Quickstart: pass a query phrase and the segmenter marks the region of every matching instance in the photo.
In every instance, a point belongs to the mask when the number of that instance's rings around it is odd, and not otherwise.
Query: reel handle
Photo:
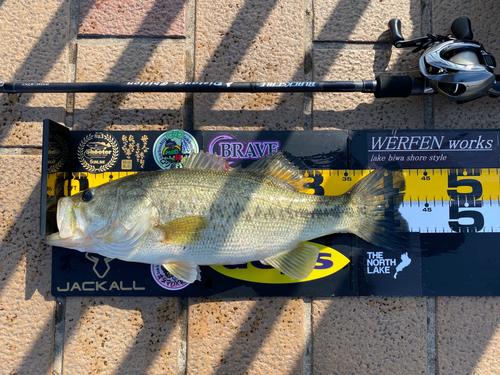
[[[404,41],[404,37],[402,35],[401,26],[401,22],[399,19],[395,18],[390,20],[388,24],[389,26],[391,36],[391,40],[392,44],[398,48],[397,42]]]
[[[392,44],[397,48],[418,47],[412,52],[417,52],[426,47],[428,43],[432,42],[432,36],[430,35],[418,38],[405,41],[401,29],[401,21],[396,18],[390,20],[388,24],[390,31]]]
[[[473,33],[471,27],[471,23],[470,19],[464,16],[458,18],[452,23],[451,30],[452,33],[457,39],[462,40],[473,40]]]

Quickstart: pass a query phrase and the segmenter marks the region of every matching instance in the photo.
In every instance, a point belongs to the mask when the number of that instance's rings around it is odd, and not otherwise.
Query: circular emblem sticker
[[[184,288],[190,284],[180,280],[175,277],[167,271],[160,265],[151,265],[151,272],[154,279],[157,283],[159,285],[163,288],[169,290],[179,290]]]
[[[195,138],[190,134],[182,130],[171,130],[164,133],[157,138],[153,147],[153,153],[155,161],[162,169],[170,169],[181,168],[186,159],[189,154],[198,152],[199,148]]]
[[[114,166],[118,159],[119,155],[119,148],[117,140],[110,134],[106,133],[94,133],[86,136],[79,144],[77,153],[79,161],[81,164],[88,172],[99,173],[105,172]]]
[[[48,172],[50,173],[57,172],[67,161],[69,152],[67,143],[61,135],[56,133],[49,133],[48,154]]]

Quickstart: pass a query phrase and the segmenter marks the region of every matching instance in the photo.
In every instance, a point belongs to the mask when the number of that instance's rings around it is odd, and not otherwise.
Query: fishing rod
[[[459,102],[465,102],[485,96],[500,97],[500,75],[494,75],[495,58],[485,50],[481,43],[474,41],[470,20],[466,17],[460,17],[453,22],[450,36],[430,35],[405,41],[401,32],[401,23],[399,19],[389,21],[392,43],[397,48],[415,47],[414,52],[424,51],[419,59],[420,77],[404,76],[380,75],[374,80],[350,81],[290,82],[138,82],[100,83],[56,83],[34,82],[5,83],[0,80],[0,93],[93,93],[116,92],[182,92],[205,93],[260,93],[273,92],[277,93],[294,92],[350,92],[373,93],[377,98],[398,97],[407,97],[411,95],[423,95],[439,93]]]

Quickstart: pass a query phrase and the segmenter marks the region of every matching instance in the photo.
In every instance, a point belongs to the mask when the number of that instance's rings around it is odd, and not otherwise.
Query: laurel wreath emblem
[[[93,165],[85,160],[84,154],[87,143],[94,138],[97,133],[93,134],[90,134],[84,137],[84,138],[80,143],[77,151],[77,155],[81,165],[88,171],[94,173],[102,173],[106,171],[111,168],[115,164],[118,159],[119,155],[119,148],[117,140],[110,134],[103,133],[103,138],[108,141],[111,145],[112,149],[112,156],[109,162],[103,165],[101,165],[97,168]]]
[[[57,172],[66,162],[67,161],[69,152],[67,143],[66,142],[63,137],[56,133],[52,134],[50,134],[50,137],[49,142],[51,140],[57,143],[60,147],[59,151],[61,151],[61,155],[56,163],[48,167],[48,172],[50,173]]]

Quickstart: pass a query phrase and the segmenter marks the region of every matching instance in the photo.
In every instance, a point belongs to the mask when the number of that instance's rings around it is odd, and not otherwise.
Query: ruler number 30
[[[447,193],[450,199],[449,219],[448,223],[451,229],[456,232],[478,232],[482,230],[484,226],[484,218],[481,212],[476,210],[482,208],[482,201],[478,200],[482,195],[483,189],[481,184],[477,179],[468,178],[458,180],[456,173],[450,173],[448,177],[448,188]],[[466,189],[471,191],[466,193],[458,192],[459,187],[462,190]]]

